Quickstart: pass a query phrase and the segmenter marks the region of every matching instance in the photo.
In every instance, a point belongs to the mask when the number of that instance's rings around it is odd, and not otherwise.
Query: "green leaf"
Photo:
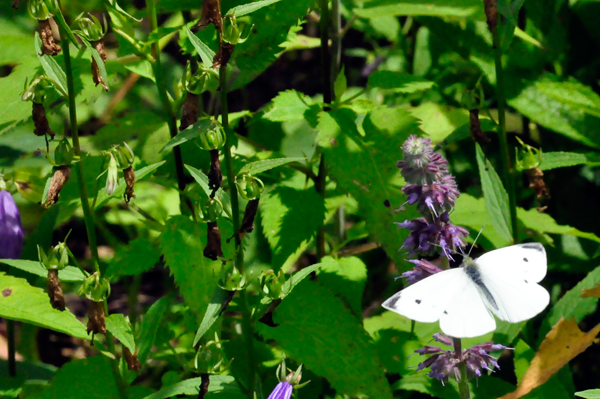
[[[23,56],[18,65],[6,76],[0,77],[0,93],[4,93],[0,98],[0,135],[13,127],[18,123],[31,118],[32,112],[32,103],[21,101],[21,94],[25,79],[31,80],[39,67],[39,63],[34,56]],[[5,43],[10,43],[6,37],[0,36],[0,42]]]
[[[213,61],[214,55],[215,57],[215,52],[203,42],[195,35],[191,32],[187,26],[184,26],[184,29],[190,41],[200,57],[201,57],[203,64],[208,67],[212,67]]]
[[[325,257],[322,261],[318,274],[318,281],[334,293],[340,296],[349,304],[352,312],[362,321],[362,298],[367,276],[367,269],[365,264],[357,257],[346,257],[337,259],[330,257]]]
[[[201,382],[202,382],[200,377],[196,378],[188,379],[163,388],[155,393],[144,398],[145,399],[164,399],[173,397],[177,395],[192,395],[197,396]],[[223,375],[210,375],[210,381],[208,389],[208,393],[217,393],[228,394],[220,396],[234,399],[241,399],[246,398],[236,382],[234,377]]]
[[[389,71],[381,70],[369,75],[368,82],[370,86],[388,90],[392,90],[399,93],[415,93],[415,92],[428,90],[433,87],[435,83],[404,72],[394,71]]]
[[[571,81],[569,82],[541,82],[536,85],[537,89],[542,93],[554,99],[591,115],[598,117],[600,117],[600,96],[594,92],[592,88],[575,81]]]
[[[200,134],[208,130],[212,123],[211,122],[210,118],[203,118],[195,123],[189,126],[174,137],[160,150],[161,153],[165,153],[169,150],[188,141],[192,140],[200,136]]]
[[[600,399],[600,389],[589,389],[591,390],[580,391],[575,393],[575,396],[587,399]]]
[[[352,396],[365,396],[381,399],[392,399],[392,394],[376,351],[360,322],[350,313],[341,300],[333,295],[325,287],[306,279],[275,309],[273,319],[280,326],[272,328],[259,323],[256,330],[267,339],[274,339],[290,357],[304,364],[313,372],[326,378],[333,388],[340,393]]]
[[[117,187],[112,195],[108,195],[106,191],[105,187],[100,190],[97,197],[95,209],[98,209],[105,205],[111,198],[115,198],[122,197],[125,191],[126,185],[124,178],[118,178],[118,183]],[[135,171],[136,181],[140,181],[145,177],[153,172],[165,163],[167,161],[161,161],[154,164],[147,166]]]
[[[146,361],[151,349],[154,345],[156,337],[157,331],[167,310],[173,299],[173,295],[169,295],[161,298],[150,307],[143,318],[137,339],[138,345],[138,358],[141,364],[144,365]]]
[[[539,212],[535,209],[525,210],[521,208],[517,208],[517,216],[519,220],[523,224],[526,229],[530,229],[545,234],[551,234],[570,235],[583,238],[597,242],[600,242],[600,238],[592,233],[581,232],[577,229],[567,225],[560,225],[548,214]]]
[[[111,261],[106,273],[107,277],[118,276],[125,276],[138,275],[153,268],[160,260],[160,252],[156,246],[150,240],[143,238],[137,238],[129,242],[128,246],[119,251]]]
[[[509,201],[508,196],[499,177],[490,162],[486,158],[479,144],[476,142],[476,155],[486,207],[488,213],[495,229],[506,242],[512,242],[512,228],[510,216]]]
[[[42,266],[39,261],[35,261],[16,259],[0,259],[0,263],[8,265],[35,275],[47,278],[48,274],[48,270],[43,267]],[[60,280],[64,282],[79,282],[85,280],[85,275],[79,268],[71,266],[67,266],[58,272]]]
[[[301,190],[286,186],[279,186],[268,191],[261,197],[260,206],[263,231],[273,252],[272,264],[277,271],[291,255],[295,253],[300,246],[309,242],[313,239],[318,229],[323,225],[325,214],[324,200],[312,188]]]
[[[201,171],[193,167],[188,165],[184,165],[185,167],[190,173],[194,179],[207,196],[207,198],[211,195],[212,191],[209,187],[208,183],[209,181],[208,176]],[[231,214],[231,200],[229,194],[221,187],[217,192],[217,197],[222,201],[224,209],[227,213]]]
[[[262,0],[237,6],[232,8],[227,11],[226,16],[230,16],[235,15],[236,17],[240,17],[249,14],[269,5],[270,5],[278,2],[282,0]]]
[[[89,339],[85,326],[69,311],[60,311],[52,308],[47,294],[40,289],[29,285],[26,280],[17,278],[0,273],[0,317],[23,322],[65,333],[72,336],[83,339]]]
[[[334,83],[334,90],[335,98],[338,102],[339,101],[343,98],[342,97],[346,91],[347,87],[347,80],[345,74],[345,68],[343,65],[337,76]]]
[[[259,161],[251,162],[243,166],[237,174],[247,173],[252,175],[256,175],[282,165],[293,162],[301,162],[306,161],[306,158],[298,157],[289,157],[285,158],[269,159]]]
[[[538,167],[542,170],[548,170],[565,167],[573,166],[583,164],[587,164],[589,161],[585,154],[568,152],[547,152],[542,154],[542,164]]]
[[[295,121],[304,120],[304,115],[314,103],[311,98],[301,93],[294,90],[288,90],[279,93],[272,101],[272,104],[267,112],[263,116],[263,118],[274,122]]]
[[[445,386],[435,379],[428,376],[426,372],[415,372],[414,370],[407,375],[403,376],[400,380],[393,384],[392,388],[393,390],[414,391],[438,398],[443,399],[459,399],[460,396],[454,383],[451,383]]]
[[[396,16],[427,16],[473,18],[479,20],[484,20],[483,3],[476,0],[399,0],[374,0],[365,3],[365,8],[361,9],[353,9],[358,16],[365,18],[376,18],[383,15]]]
[[[357,115],[351,110],[343,108],[337,110],[318,114],[317,141],[323,148],[329,175],[336,181],[339,189],[352,195],[359,202],[361,215],[366,217],[366,226],[373,240],[382,244],[387,254],[399,265],[403,264],[403,256],[398,250],[408,235],[408,229],[398,229],[394,223],[417,217],[417,211],[412,207],[403,212],[394,211],[407,201],[400,188],[404,183],[396,164],[401,156],[399,149],[409,135],[421,133],[416,120],[408,114],[406,110],[383,106],[374,109],[364,119],[362,124],[365,134],[361,135],[356,124]]]
[[[292,275],[290,279],[285,282],[283,286],[283,292],[291,292],[292,289],[313,272],[317,270],[323,263],[318,263],[320,264],[315,264],[304,268],[297,272]]]
[[[36,30],[35,35],[35,50],[39,61],[45,73],[56,85],[56,87],[61,93],[64,97],[68,97],[66,75],[65,73],[55,59],[51,56],[42,54],[41,46],[42,42],[38,32]]]
[[[114,376],[112,372],[109,359],[104,356],[96,356],[83,359],[75,359],[60,368],[48,386],[40,394],[34,395],[34,399],[53,399],[57,398],[66,399],[79,399],[83,396],[87,399],[113,399],[119,397],[119,395]]]
[[[131,351],[131,353],[135,353],[136,348],[133,334],[131,324],[128,319],[126,319],[124,315],[120,313],[114,313],[109,316],[106,320],[106,324],[107,330],[111,332],[117,339]]]
[[[200,340],[208,330],[214,323],[218,318],[221,312],[223,305],[232,293],[224,290],[219,287],[215,287],[211,298],[201,323],[196,333],[194,340],[193,346],[195,347]]]

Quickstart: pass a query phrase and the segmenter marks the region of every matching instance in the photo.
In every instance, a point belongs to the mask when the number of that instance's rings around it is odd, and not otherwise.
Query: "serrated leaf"
[[[600,389],[589,389],[591,390],[580,391],[575,393],[575,396],[587,399],[600,399]]]
[[[318,264],[312,265],[304,268],[297,272],[292,275],[290,279],[285,282],[283,286],[283,292],[291,292],[292,289],[313,272],[317,270],[322,264],[320,263]]]
[[[324,200],[318,195],[314,189],[298,190],[294,188],[285,186],[279,186],[268,191],[261,197],[260,206],[263,231],[273,252],[272,265],[276,271],[280,268],[290,255],[294,254],[299,246],[313,239],[317,230],[323,225],[325,214]]]
[[[391,2],[388,0],[374,0],[366,3],[364,8],[361,9],[357,8],[353,11],[359,16],[365,18],[377,18],[383,15],[396,16],[427,16],[450,17],[473,18],[479,20],[484,20],[483,3],[475,0],[463,0],[459,1],[453,0],[404,0]]]
[[[403,264],[404,255],[398,252],[408,234],[408,229],[398,229],[394,223],[418,217],[417,211],[411,207],[402,212],[395,210],[407,201],[400,188],[404,182],[396,165],[401,156],[400,147],[410,134],[421,134],[415,119],[408,114],[406,110],[386,107],[377,107],[365,117],[362,126],[365,133],[364,138],[358,131],[355,113],[347,108],[318,114],[317,141],[323,148],[329,175],[338,183],[338,188],[351,194],[358,202],[373,240],[382,244],[387,254],[399,265]]]
[[[587,157],[585,154],[568,152],[547,152],[542,154],[542,161],[539,167],[542,170],[549,170],[564,167],[586,164],[589,162]]]
[[[185,167],[190,173],[194,179],[207,196],[207,198],[211,195],[212,191],[209,187],[208,183],[209,181],[208,176],[201,171],[189,165],[184,165]],[[217,192],[216,196],[221,199],[225,212],[231,214],[231,199],[228,193],[221,187]]]
[[[505,241],[510,243],[513,241],[512,234],[512,226],[510,217],[509,200],[508,195],[503,185],[501,180],[492,165],[486,158],[479,144],[476,142],[476,154],[480,177],[487,211],[493,224],[494,228]]]
[[[600,96],[594,92],[592,88],[584,85],[578,82],[571,81],[569,82],[539,82],[536,86],[542,93],[552,98],[596,117],[600,117]]]
[[[525,228],[533,230],[542,233],[553,234],[570,235],[579,237],[598,242],[600,242],[600,238],[592,233],[582,232],[577,229],[567,225],[560,225],[548,214],[539,212],[535,209],[525,210],[521,208],[517,208],[517,216],[520,222],[522,222]]]
[[[357,257],[346,257],[337,259],[330,257],[326,257],[322,260],[318,275],[318,281],[334,293],[342,297],[349,305],[354,314],[362,321],[362,298],[367,276],[367,269],[365,264]]]
[[[35,275],[47,278],[48,274],[48,270],[41,266],[40,262],[20,259],[0,259],[0,263],[8,265]],[[79,268],[71,266],[67,266],[58,272],[60,280],[64,282],[77,282],[85,280],[85,275]]]
[[[95,209],[101,208],[106,202],[112,198],[118,197],[122,197],[124,193],[126,188],[126,184],[123,177],[118,178],[118,184],[115,190],[112,195],[107,194],[105,186],[101,189],[97,196]],[[154,164],[147,166],[135,171],[136,181],[139,181],[163,165],[167,161],[161,161]]]
[[[200,385],[202,381],[200,377],[196,378],[188,379],[163,388],[155,393],[144,398],[145,399],[164,399],[173,397],[177,395],[198,395]],[[225,397],[233,399],[242,399],[246,397],[239,387],[234,377],[225,375],[210,375],[210,380],[208,388],[208,393],[220,393],[227,394]]]
[[[115,257],[111,262],[106,272],[106,276],[125,276],[138,275],[149,270],[157,264],[160,260],[160,252],[156,246],[149,240],[144,238],[137,238],[129,242],[128,246],[117,253]]]
[[[314,282],[305,279],[274,311],[274,320],[280,326],[272,328],[258,323],[257,330],[265,339],[275,339],[290,357],[305,365],[313,372],[326,378],[336,391],[352,396],[365,396],[381,399],[392,399],[392,394],[376,351],[360,322],[352,315],[339,298],[337,298],[325,288]]]
[[[200,57],[201,57],[203,64],[208,67],[212,67],[213,61],[214,55],[215,57],[215,52],[203,42],[195,35],[193,34],[187,26],[185,26],[184,29],[190,41]]]
[[[246,173],[254,175],[267,171],[276,167],[284,165],[288,163],[295,162],[301,162],[306,161],[306,158],[300,157],[289,157],[285,158],[269,159],[259,161],[251,162],[243,166],[238,173],[239,174]]]
[[[194,139],[199,136],[210,127],[212,123],[210,118],[203,118],[198,121],[185,129],[170,140],[160,151],[162,153],[166,152],[171,149],[186,142]]]
[[[257,1],[237,6],[232,8],[227,11],[226,16],[233,16],[238,17],[243,16],[249,14],[269,5],[270,5],[278,2],[282,0],[260,0],[262,1]]]
[[[44,72],[56,85],[56,87],[61,93],[64,97],[68,97],[66,74],[65,73],[55,59],[51,56],[42,54],[41,46],[42,42],[38,32],[36,30],[35,35],[35,50],[39,61],[42,66]]]
[[[402,93],[415,93],[415,92],[428,90],[433,87],[435,83],[413,75],[403,72],[381,70],[383,71],[377,71],[370,75],[369,74],[368,82],[370,86]]]
[[[109,316],[106,320],[106,329],[110,332],[124,345],[132,352],[130,353],[135,353],[136,347],[131,325],[124,315],[120,313],[114,313]]]
[[[215,287],[212,296],[204,314],[204,316],[196,333],[194,340],[193,346],[195,347],[200,340],[208,330],[214,323],[218,318],[221,312],[224,303],[231,294],[227,291],[224,290],[219,287]]]
[[[80,399],[83,395],[87,399],[113,399],[119,397],[118,391],[114,376],[112,372],[109,359],[104,356],[96,356],[83,359],[75,359],[61,367],[45,389],[40,393],[34,396],[35,399],[53,399],[57,398],[66,399]],[[101,382],[101,390],[99,385]]]
[[[4,94],[0,98],[0,134],[1,134],[13,127],[18,123],[31,117],[32,113],[32,105],[28,102],[21,101],[21,93],[23,90],[23,83],[27,78],[31,79],[39,67],[39,64],[36,58],[32,56],[24,56],[18,65],[6,76],[0,77],[0,92]],[[4,37],[0,37],[0,41],[5,44],[8,39]]]
[[[151,349],[154,345],[157,331],[165,314],[173,299],[173,295],[169,295],[161,298],[150,307],[143,318],[137,339],[138,345],[138,358],[141,364],[145,364],[146,361]]]
[[[279,93],[272,101],[272,104],[267,112],[263,116],[263,118],[274,122],[295,121],[304,120],[304,114],[314,104],[311,98],[295,90],[288,90]]]
[[[61,332],[82,339],[89,339],[85,326],[68,310],[62,312],[52,308],[47,294],[39,288],[29,285],[26,280],[13,277],[0,272],[0,317],[13,320],[20,321]]]

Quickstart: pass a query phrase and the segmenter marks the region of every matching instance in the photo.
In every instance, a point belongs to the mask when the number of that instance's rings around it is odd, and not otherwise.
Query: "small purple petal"
[[[20,258],[23,246],[24,235],[19,211],[10,192],[1,189],[0,194],[0,259],[16,259]]]
[[[277,385],[268,397],[267,399],[287,399],[291,398],[293,387],[289,382],[283,381]]]

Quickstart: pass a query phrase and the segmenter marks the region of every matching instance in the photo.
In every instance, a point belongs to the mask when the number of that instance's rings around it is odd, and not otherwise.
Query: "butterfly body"
[[[549,302],[549,293],[537,283],[545,276],[547,268],[546,254],[543,246],[537,243],[515,245],[489,252],[474,260],[466,257],[462,266],[437,273],[408,287],[394,295],[383,303],[383,307],[419,322],[435,322],[439,320],[441,330],[448,335],[459,338],[481,336],[497,328],[492,313],[502,320],[515,323],[531,318],[545,309]]]

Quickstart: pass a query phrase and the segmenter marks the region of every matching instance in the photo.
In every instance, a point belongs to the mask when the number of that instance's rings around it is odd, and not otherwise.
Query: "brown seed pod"
[[[216,222],[209,222],[207,230],[207,244],[203,251],[203,255],[207,258],[212,260],[216,260],[220,257],[223,257],[223,254],[221,246],[221,236],[220,231]]]
[[[210,23],[213,23],[219,34],[220,37],[223,29],[222,26],[222,19],[220,7],[220,0],[203,0],[202,13],[201,19],[196,26],[199,29],[203,29],[207,27]]]
[[[199,95],[195,94],[188,91],[184,102],[182,106],[182,113],[181,122],[179,128],[179,132],[184,130],[198,121],[199,109]]]
[[[32,111],[32,116],[34,124],[34,134],[38,136],[43,136],[47,134],[54,140],[55,133],[51,130],[46,114],[45,108],[43,104],[33,102]]]
[[[48,269],[48,293],[52,307],[57,310],[64,311],[66,307],[62,287],[59,278],[58,274],[58,270],[54,269]]]
[[[123,345],[123,355],[127,364],[127,366],[129,370],[139,372],[141,369],[141,364],[137,356],[137,354],[132,353],[127,347]]]
[[[219,157],[219,150],[210,150],[211,164],[210,170],[208,174],[209,182],[208,184],[210,189],[212,190],[210,197],[213,199],[217,191],[221,187],[222,181],[222,174],[220,162]]]
[[[89,307],[88,314],[87,333],[98,334],[106,334],[106,326],[104,306],[104,302],[97,302],[90,300],[88,301]]]
[[[538,201],[541,201],[543,198],[546,202],[550,198],[549,189],[547,188],[543,178],[544,175],[542,170],[539,168],[533,168],[529,169],[525,169],[525,173],[528,178],[529,182],[529,187],[535,191]],[[540,206],[536,209],[540,212],[543,212],[548,206]]]
[[[53,175],[48,192],[46,200],[43,205],[46,209],[53,205],[57,202],[59,198],[59,194],[63,187],[67,182],[71,174],[70,166],[64,165],[56,168]]]
[[[213,59],[213,63],[212,68],[214,69],[218,69],[222,66],[226,67],[228,63],[235,48],[235,45],[221,41],[218,51],[215,55]],[[220,89],[223,90],[223,88]]]
[[[474,141],[480,143],[485,142],[489,142],[490,138],[486,136],[484,132],[482,131],[479,116],[479,109],[469,110],[470,121],[470,132],[472,137]]]
[[[259,198],[251,200],[247,203],[241,225],[238,231],[234,233],[234,235],[227,240],[227,244],[233,238],[237,235],[240,241],[243,239],[245,234],[253,231],[255,226],[254,227],[254,222],[257,212],[259,204]]]
[[[126,183],[126,187],[124,197],[126,202],[129,203],[130,199],[136,197],[134,194],[134,187],[136,180],[135,171],[134,171],[132,166],[130,166],[130,167],[123,170],[124,175],[124,179]]]
[[[53,35],[50,23],[51,18],[49,18],[45,20],[38,20],[38,27],[40,36],[42,43],[41,48],[42,54],[54,56],[58,55],[63,49],[55,42]]]
[[[497,0],[484,0],[484,7],[489,31],[493,33],[496,27],[497,23]]]
[[[108,91],[109,89],[106,83],[101,76],[99,67],[95,59],[92,56],[92,63],[91,68],[93,79],[95,85],[101,84],[104,90]],[[93,42],[92,44],[99,54],[101,59],[106,62],[107,57],[104,45],[103,39]]]

